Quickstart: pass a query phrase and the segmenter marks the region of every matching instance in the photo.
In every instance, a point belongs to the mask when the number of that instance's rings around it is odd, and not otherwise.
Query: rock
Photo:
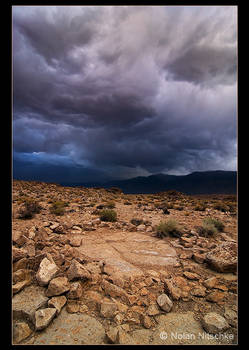
[[[13,273],[12,282],[14,283],[12,287],[13,294],[14,294],[20,291],[26,286],[30,285],[32,281],[33,275],[33,271],[28,269],[19,269]]]
[[[194,261],[200,264],[203,264],[204,263],[206,258],[206,254],[204,254],[194,253],[192,257]]]
[[[158,308],[156,304],[151,304],[147,309],[146,313],[148,314],[146,315],[153,316],[160,314],[160,310]]]
[[[207,300],[211,302],[219,303],[222,302],[225,297],[225,293],[219,291],[215,291],[208,294],[207,298],[206,296],[206,300]]]
[[[66,303],[67,302],[67,298],[63,295],[64,296],[56,296],[51,298],[48,302],[48,306],[53,307],[56,309],[56,316],[58,316],[58,315],[61,311],[61,310]]]
[[[80,303],[78,301],[74,300],[69,300],[67,304],[66,309],[68,313],[76,313],[80,311]]]
[[[122,323],[124,319],[124,315],[123,315],[119,313],[117,313],[114,318],[115,323],[117,324],[121,324]]]
[[[13,246],[12,249],[12,258],[13,262],[15,262],[23,258],[27,257],[27,253],[25,249],[21,248],[18,248]]]
[[[128,296],[124,289],[121,288],[105,280],[104,280],[102,284],[102,288],[103,288],[106,294],[112,297],[120,297],[122,301],[127,302],[128,299],[129,303],[131,301],[127,298],[132,296]]]
[[[226,306],[225,305],[225,309],[224,316],[227,321],[231,326],[236,327],[237,325],[237,313],[233,310]]]
[[[167,312],[170,312],[173,306],[173,304],[169,297],[165,294],[162,294],[158,296],[157,301],[158,304],[161,309]]]
[[[142,322],[144,327],[148,329],[152,327],[153,325],[153,323],[151,319],[148,315],[143,315],[142,318]]]
[[[106,336],[108,340],[109,343],[114,344],[115,344],[117,337],[118,332],[118,328],[116,327],[110,327],[108,331],[106,331]]]
[[[178,300],[181,298],[188,297],[189,293],[191,288],[189,287],[188,282],[184,278],[180,276],[175,276],[177,277],[173,277],[170,279],[165,279],[164,282],[165,291],[170,294],[173,299],[174,300]]]
[[[70,314],[64,309],[62,309],[61,313],[56,317],[50,325],[39,334],[37,334],[33,345],[84,345],[105,344],[105,330],[101,323],[93,317],[83,314],[78,314],[76,313]]]
[[[206,261],[210,267],[216,271],[221,272],[235,272],[237,269],[237,244],[234,242],[225,242],[220,245],[208,253],[206,257]]]
[[[117,334],[116,343],[116,344],[127,345],[132,345],[132,344],[134,345],[135,343],[129,334],[123,330],[121,329],[119,329]]]
[[[70,245],[74,247],[80,247],[81,245],[82,237],[80,236],[72,236],[74,237],[70,237],[69,242]]]
[[[221,333],[222,332],[226,331],[229,327],[229,325],[225,319],[225,318],[218,314],[213,312],[211,312],[207,314],[202,318],[202,325],[206,332],[213,334]]]
[[[203,282],[203,285],[208,288],[214,288],[218,281],[216,277],[212,277],[208,279]]]
[[[23,340],[30,336],[30,335],[32,332],[32,331],[28,325],[27,323],[23,322],[16,322],[15,324],[14,322],[13,333],[13,342],[15,343],[19,343]]]
[[[67,275],[70,282],[71,281],[79,279],[85,280],[90,279],[91,275],[90,274],[83,265],[79,263],[76,259],[73,259],[69,268],[67,271]]]
[[[137,226],[137,231],[146,231],[146,226],[143,224]]]
[[[59,269],[55,263],[54,262],[52,258],[48,259],[46,256],[41,262],[38,270],[36,274],[36,278],[39,285],[42,286],[46,286],[52,278],[54,278],[59,270]]]
[[[184,273],[183,271],[183,275],[188,279],[193,280],[198,280],[200,278],[198,274],[187,271],[186,271]]]
[[[102,302],[100,308],[100,313],[103,317],[107,318],[111,318],[115,316],[115,314],[118,309],[117,305],[113,302]]]
[[[198,286],[198,287],[192,289],[191,291],[191,295],[199,297],[204,297],[206,294],[206,288],[202,286]]]
[[[70,290],[70,285],[68,280],[67,277],[59,277],[52,279],[49,284],[46,294],[48,297],[60,295]]]
[[[35,314],[35,326],[36,330],[41,330],[47,327],[48,325],[56,315],[56,309],[54,308],[44,308],[46,309],[41,309],[36,311]]]
[[[63,226],[59,224],[60,225],[58,225],[54,228],[53,229],[51,228],[55,226],[53,225],[54,226],[50,226],[50,229],[54,230],[52,231],[58,234],[66,234],[66,228]]]
[[[34,319],[35,313],[39,308],[46,307],[48,300],[44,292],[44,288],[39,286],[32,285],[27,287],[23,290],[14,296],[12,300],[12,305],[13,319],[17,319],[21,318],[26,319],[34,324]]]
[[[69,297],[67,298],[74,299],[79,299],[82,295],[83,292],[82,287],[80,283],[81,282],[74,282],[72,283],[71,284],[70,289],[67,295]]]

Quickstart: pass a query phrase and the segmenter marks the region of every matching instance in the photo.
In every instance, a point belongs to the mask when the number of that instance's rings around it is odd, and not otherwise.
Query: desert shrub
[[[219,202],[215,203],[214,202],[213,208],[222,212],[230,211],[229,210],[229,205],[228,207],[225,203]]]
[[[134,218],[130,220],[131,223],[136,226],[140,225],[144,223],[142,219]]]
[[[118,221],[117,220],[117,214],[114,210],[110,209],[105,209],[103,210],[99,213],[101,221],[112,222]]]
[[[60,216],[64,215],[65,211],[65,207],[68,206],[68,203],[63,201],[54,201],[51,205],[49,209],[51,214],[58,215],[56,216]]]
[[[160,223],[156,228],[156,236],[160,238],[162,238],[168,236],[179,237],[181,236],[181,232],[178,223],[173,219],[169,219],[168,221],[164,222],[160,222]]]
[[[202,203],[197,203],[194,208],[195,211],[205,211],[206,207],[207,208],[206,204]]]
[[[198,226],[196,227],[197,233],[201,236],[206,237],[215,235],[218,231],[222,232],[224,228],[224,224],[220,221],[216,219],[211,218],[207,218],[203,220],[202,225],[203,226]]]
[[[221,232],[224,230],[225,226],[219,219],[214,219],[216,218],[207,217],[209,218],[205,218],[203,221],[204,224],[210,225],[210,224],[215,226],[218,231]]]
[[[30,199],[25,199],[25,201],[23,201],[23,205],[21,209],[20,209],[18,213],[20,219],[30,219],[34,217],[34,214],[39,213],[40,213],[41,209],[42,209],[40,205],[37,201],[34,200],[29,198]]]
[[[109,201],[111,202],[106,203],[105,208],[107,209],[111,209],[115,208],[115,203],[113,201]]]

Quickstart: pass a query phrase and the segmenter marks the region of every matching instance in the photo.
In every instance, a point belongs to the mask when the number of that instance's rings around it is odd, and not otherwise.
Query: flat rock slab
[[[128,232],[124,234],[123,232],[114,232],[116,233],[106,234],[100,242],[90,237],[85,236],[82,245],[78,248],[79,252],[90,258],[103,260],[105,263],[107,268],[114,273],[120,274],[124,277],[141,275],[143,272],[141,268],[154,267],[174,266],[178,263],[177,258],[177,254],[174,248],[173,248],[166,243],[158,240],[157,238],[148,236],[137,232]]]
[[[91,345],[96,344],[104,344],[105,335],[105,331],[103,325],[94,318],[87,315],[81,314],[68,314],[64,308],[59,315],[59,316],[55,318],[49,326],[49,327],[36,336],[34,343],[34,345],[80,345],[87,344]]]
[[[45,295],[46,288],[34,285],[32,285],[27,287],[23,290],[14,296],[12,300],[12,310],[14,319],[26,319],[34,324],[35,316],[35,312],[41,308],[46,307],[48,299]]]
[[[156,317],[158,324],[157,330],[153,334],[153,341],[149,344],[162,345],[213,345],[218,345],[218,342],[214,339],[209,339],[207,333],[203,329],[200,323],[195,320],[193,316],[193,312],[189,312],[185,313],[169,313],[164,315],[160,315]]]

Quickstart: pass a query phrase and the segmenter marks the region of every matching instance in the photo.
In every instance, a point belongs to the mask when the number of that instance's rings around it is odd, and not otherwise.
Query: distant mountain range
[[[235,194],[237,187],[237,171],[225,171],[217,170],[213,171],[194,172],[187,175],[181,175],[183,176],[176,175],[158,174],[145,177],[141,176],[125,180],[119,180],[102,183],[76,183],[78,184],[60,183],[64,186],[69,186],[99,187],[105,188],[116,187],[122,189],[124,193],[131,194],[137,194],[142,193],[147,194],[170,190],[176,190],[188,194]]]

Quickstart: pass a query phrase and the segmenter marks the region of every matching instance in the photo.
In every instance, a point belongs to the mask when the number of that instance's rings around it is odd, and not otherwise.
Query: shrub
[[[200,236],[202,236],[206,237],[215,235],[218,231],[221,232],[223,231],[225,226],[224,225],[220,220],[211,218],[205,218],[202,222],[202,226],[200,226],[196,227],[197,231]]]
[[[181,236],[181,232],[177,222],[173,219],[170,219],[166,222],[160,222],[160,223],[156,228],[156,236],[160,238],[162,238],[168,236],[179,237]]]
[[[136,226],[143,224],[143,220],[142,219],[134,218],[130,220],[131,223]]]
[[[205,211],[205,210],[207,206],[203,203],[198,203],[194,208],[195,211]]]
[[[54,201],[51,206],[50,209],[50,213],[55,215],[60,216],[64,215],[65,211],[65,207],[69,205],[68,204],[67,202],[59,201]]]
[[[109,222],[113,222],[117,221],[117,214],[114,210],[110,209],[105,209],[100,212],[100,219],[103,221]]]
[[[224,203],[220,203],[218,202],[214,204],[213,207],[213,208],[222,212],[230,211],[228,210],[231,208]]]
[[[203,223],[207,225],[211,225],[210,224],[215,226],[218,231],[221,232],[224,230],[225,226],[220,220],[214,218],[208,217],[203,220]]]
[[[39,213],[40,213],[41,209],[42,209],[40,205],[37,201],[34,200],[29,198],[28,200],[27,197],[23,203],[23,207],[19,210],[19,218],[22,219],[30,219],[34,217],[34,214]]]

